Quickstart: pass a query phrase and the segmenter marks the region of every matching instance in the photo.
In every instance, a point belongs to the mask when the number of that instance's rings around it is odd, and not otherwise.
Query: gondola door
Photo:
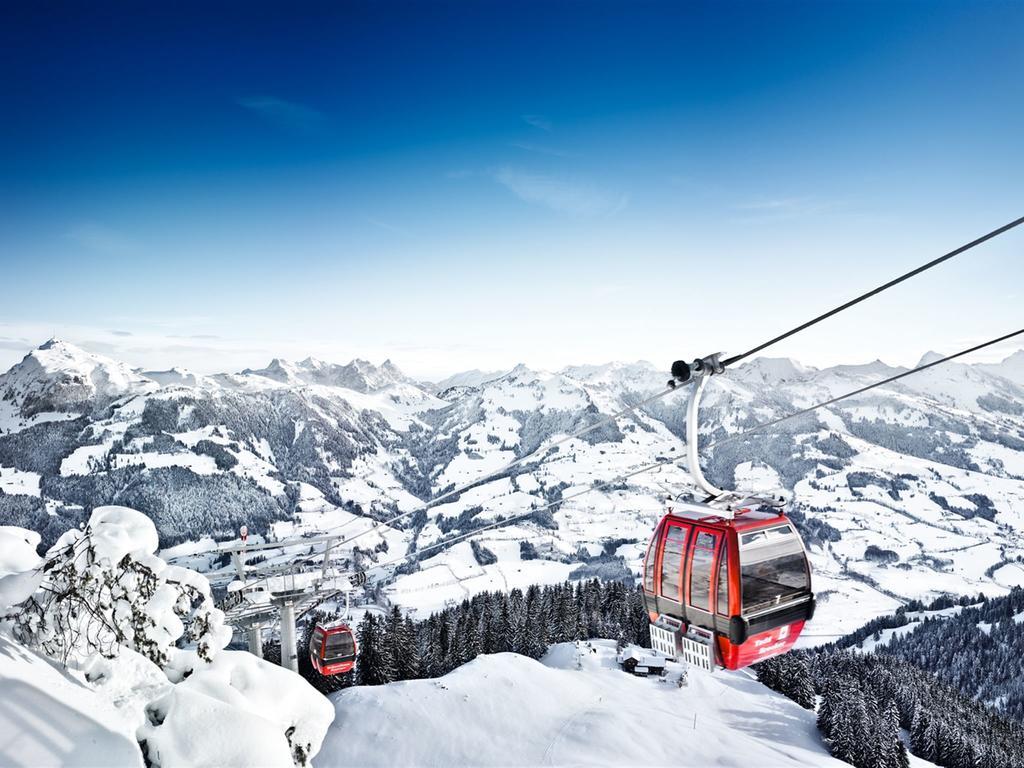
[[[714,579],[723,532],[700,527],[695,529],[693,543],[690,549],[686,583],[686,615],[691,623],[708,630],[715,631],[714,615],[717,586]]]
[[[687,545],[691,530],[691,525],[674,521],[667,523],[662,539],[661,556],[659,561],[657,595],[658,612],[682,619],[686,616],[683,605],[684,564]]]

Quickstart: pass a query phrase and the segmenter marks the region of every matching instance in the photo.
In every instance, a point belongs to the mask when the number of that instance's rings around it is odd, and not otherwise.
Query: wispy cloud
[[[127,337],[134,336],[133,332],[122,330],[118,330],[110,330],[109,333],[116,336],[123,337]]]
[[[548,132],[552,131],[552,124],[550,120],[542,115],[532,114],[524,114],[521,117],[524,122],[532,127]]]
[[[254,113],[274,125],[298,134],[309,135],[320,133],[326,128],[328,121],[326,116],[318,110],[309,106],[266,95],[241,97],[235,100],[238,105]]]
[[[93,252],[108,255],[120,255],[133,250],[134,242],[125,234],[117,230],[94,222],[84,222],[73,227],[65,233],[65,238]]]
[[[628,201],[627,195],[614,193],[595,185],[555,176],[533,173],[506,167],[494,172],[494,180],[524,201],[542,205],[558,212],[587,217],[613,214],[624,208]]]
[[[824,200],[813,197],[789,197],[787,198],[766,198],[742,203],[734,206],[735,210],[742,212],[749,218],[794,218],[822,213],[834,210],[841,207],[841,202]]]
[[[407,235],[408,233],[405,229],[378,218],[370,216],[364,216],[365,221],[372,226],[384,231],[396,234]]]
[[[545,155],[559,157],[575,157],[574,153],[564,150],[536,144],[528,142],[513,141],[510,146],[529,152]]]

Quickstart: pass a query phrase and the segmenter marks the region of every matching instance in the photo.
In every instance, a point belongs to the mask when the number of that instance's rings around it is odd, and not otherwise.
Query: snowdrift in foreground
[[[148,723],[138,731],[139,741],[144,743],[152,766],[262,766],[304,764],[317,752],[334,715],[332,705],[298,675],[242,651],[222,651],[214,660],[147,707]]]
[[[142,768],[142,756],[132,732],[132,726],[104,694],[96,692],[36,654],[0,634],[0,766],[67,766],[123,768]]]
[[[318,750],[335,713],[330,703],[298,675],[243,652],[222,650],[232,633],[213,604],[207,578],[185,568],[169,565],[155,555],[159,542],[154,524],[144,515],[127,507],[96,507],[84,529],[67,531],[47,554],[45,566],[36,553],[40,535],[21,529],[0,527],[0,609],[0,694],[0,765],[43,765],[136,766],[145,763],[156,768],[215,766],[304,766]],[[28,648],[48,653],[50,661]]]
[[[847,766],[829,755],[816,730],[814,714],[767,689],[744,673],[703,673],[691,670],[688,687],[676,688],[679,667],[670,662],[668,680],[634,677],[617,669],[613,641],[592,641],[592,649],[585,643],[556,645],[541,662],[510,653],[482,656],[442,678],[346,689],[333,697],[337,715],[314,765],[409,766],[671,765],[676,766]]]

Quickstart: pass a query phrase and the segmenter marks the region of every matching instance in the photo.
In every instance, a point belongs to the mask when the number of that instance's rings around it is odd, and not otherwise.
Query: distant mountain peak
[[[1020,386],[1024,387],[1024,349],[1019,349],[1005,358],[999,364],[991,364],[981,365],[980,367],[987,372],[1004,378]]]
[[[260,376],[284,383],[298,385],[305,384],[338,387],[361,392],[369,392],[376,391],[397,383],[405,383],[409,381],[404,375],[390,360],[386,361],[379,367],[364,359],[356,358],[344,365],[325,362],[310,356],[297,363],[275,357],[265,369],[245,369],[240,374],[244,376]]]
[[[802,379],[815,372],[814,368],[807,367],[792,359],[783,357],[776,358],[766,357],[758,357],[736,369],[736,375],[742,378],[764,382],[784,382]]]
[[[0,376],[0,397],[14,404],[21,415],[27,417],[44,411],[61,412],[83,412],[102,407],[125,395],[151,391],[159,385],[123,363],[88,351],[71,343],[52,337],[32,351],[6,373]]]
[[[915,367],[918,367],[936,362],[946,356],[934,351],[927,351],[921,358]]]

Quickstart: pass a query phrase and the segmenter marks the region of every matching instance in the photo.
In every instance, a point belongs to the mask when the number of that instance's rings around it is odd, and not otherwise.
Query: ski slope
[[[633,677],[617,669],[614,641],[555,645],[540,662],[510,653],[482,656],[439,679],[409,681],[382,686],[349,688],[332,696],[337,715],[314,765],[320,768],[342,765],[375,766],[548,766],[571,765],[630,766],[642,765],[767,767],[772,766],[847,766],[829,755],[816,730],[815,715],[761,685],[745,673],[690,673],[687,687],[676,687],[680,667],[671,663],[665,679]]]

